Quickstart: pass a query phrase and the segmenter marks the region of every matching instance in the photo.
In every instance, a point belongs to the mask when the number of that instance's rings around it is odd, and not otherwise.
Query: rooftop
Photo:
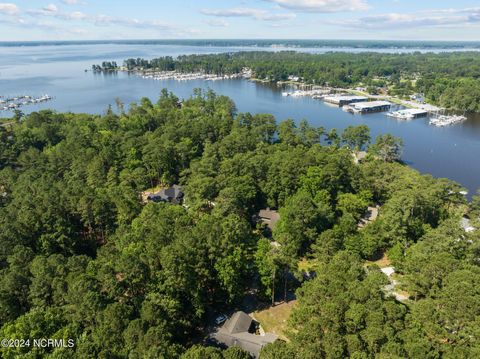
[[[349,95],[335,95],[333,96],[325,96],[325,99],[340,100],[347,100],[345,101],[352,100],[368,100],[368,97],[363,96]]]
[[[378,206],[374,207],[370,206],[367,209],[366,213],[364,215],[360,220],[357,227],[361,228],[365,227],[367,224],[376,220],[378,216],[380,207]]]
[[[222,328],[230,334],[245,332],[249,332],[253,319],[244,312],[239,310],[238,312],[234,313],[231,318],[227,320]]]
[[[272,230],[275,225],[279,220],[280,219],[280,215],[277,210],[272,210],[269,208],[265,209],[263,209],[259,211],[258,215],[257,215],[260,222],[267,224],[268,227]]]
[[[399,111],[397,112],[399,112],[412,115],[418,115],[427,114],[428,112],[428,111],[421,109],[404,109]]]
[[[336,104],[346,104],[355,102],[359,102],[368,101],[368,97],[363,96],[349,95],[335,95],[331,96],[326,96],[324,97],[324,101]]]
[[[367,157],[368,153],[365,151],[356,151],[358,152],[353,152],[352,154],[354,161],[355,164],[358,164]]]
[[[184,195],[183,190],[181,186],[175,184],[172,187],[164,188],[156,192],[144,192],[142,195],[146,201],[161,202],[168,202],[176,204],[180,204],[182,201]]]
[[[465,217],[464,216],[461,220],[461,226],[464,230],[464,231],[468,233],[476,231],[475,230],[475,229],[471,224],[471,220]]]
[[[362,110],[365,109],[378,107],[391,106],[391,103],[387,101],[371,101],[369,102],[363,102],[352,104],[351,106],[358,110]]]
[[[232,315],[219,330],[211,335],[211,338],[219,344],[229,347],[236,346],[248,352],[253,356],[257,358],[259,355],[260,351],[266,344],[274,342],[278,338],[275,334],[267,333],[263,335],[257,335],[250,332],[253,326],[253,320],[249,315],[242,311],[238,311]]]

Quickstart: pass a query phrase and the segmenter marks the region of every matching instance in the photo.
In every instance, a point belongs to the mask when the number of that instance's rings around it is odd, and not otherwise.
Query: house
[[[257,221],[258,222],[266,224],[269,229],[272,230],[277,222],[278,222],[280,218],[280,214],[276,210],[272,210],[269,208],[264,209],[260,210],[256,217]]]
[[[181,186],[173,185],[173,186],[163,189],[157,192],[148,194],[146,197],[146,201],[159,202],[168,202],[174,204],[181,204],[183,200],[184,194]]]
[[[365,151],[356,151],[358,152],[353,152],[352,154],[354,161],[355,164],[358,164],[364,160],[367,156],[367,152]]]
[[[411,100],[421,104],[425,103],[425,99],[424,94],[413,94],[415,95],[411,95],[410,98]]]
[[[223,347],[231,347],[236,346],[248,352],[257,359],[263,346],[273,342],[279,338],[275,335],[267,332],[263,335],[254,334],[258,331],[259,324],[252,319],[249,315],[242,311],[238,311],[231,316],[223,325],[223,326],[210,336],[215,343]]]
[[[368,224],[376,220],[378,216],[379,212],[380,206],[377,205],[376,207],[369,206],[367,209],[366,213],[364,215],[360,220],[358,224],[358,228],[362,228],[366,226]]]
[[[461,220],[461,226],[465,232],[470,233],[470,232],[474,232],[476,229],[471,224],[471,222],[469,218],[463,217]]]

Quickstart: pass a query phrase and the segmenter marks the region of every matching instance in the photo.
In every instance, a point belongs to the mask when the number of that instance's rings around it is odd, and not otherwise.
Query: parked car
[[[216,317],[215,321],[216,325],[219,325],[225,322],[228,318],[225,314],[222,314],[217,317]]]

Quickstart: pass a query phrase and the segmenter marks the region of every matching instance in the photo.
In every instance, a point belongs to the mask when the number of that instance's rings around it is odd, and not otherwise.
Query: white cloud
[[[316,12],[325,13],[349,11],[359,11],[366,10],[369,8],[368,4],[366,0],[265,0],[267,1],[275,3],[281,7],[292,10],[310,12]]]
[[[37,9],[29,10],[25,13],[33,17],[53,17],[58,19],[67,20],[88,20],[89,16],[79,11],[69,12],[61,11],[55,4],[51,4],[41,9]]]
[[[166,30],[172,27],[168,24],[158,20],[140,20],[133,18],[114,17],[106,15],[89,15],[79,11],[69,12],[63,11],[53,4],[51,4],[41,9],[28,10],[27,14],[35,18],[50,17],[63,20],[72,20],[89,22],[97,26],[104,26],[117,25],[127,27],[161,29]]]
[[[62,3],[68,5],[87,5],[88,3],[86,1],[80,0],[61,0]]]
[[[407,14],[393,13],[370,16],[350,20],[332,21],[330,23],[343,26],[368,29],[401,29],[423,27],[459,27],[480,23],[480,8],[470,8],[468,9],[462,9],[432,10],[427,13],[421,12],[414,14]]]
[[[0,3],[0,14],[13,15],[15,15],[19,13],[19,9],[18,9],[17,5],[16,5],[12,3]]]
[[[58,12],[58,7],[54,4],[50,4],[45,7],[43,7],[43,9],[45,12],[56,13]]]
[[[226,20],[220,19],[211,19],[213,20],[208,20],[206,23],[211,26],[216,27],[228,27],[229,25],[229,24]]]
[[[292,13],[271,13],[265,10],[252,8],[239,8],[219,9],[202,9],[201,12],[202,14],[210,16],[223,17],[247,17],[252,18],[257,20],[272,21],[280,21],[293,19],[297,16]]]
[[[2,19],[2,23],[17,27],[37,29],[53,32],[61,37],[65,34],[81,35],[87,33],[84,26],[89,25],[105,27],[114,26],[128,28],[136,28],[156,31],[175,36],[187,36],[198,35],[200,32],[196,29],[174,25],[158,20],[142,20],[129,17],[116,17],[99,14],[88,14],[78,11],[69,12],[52,3],[41,8],[31,9],[21,13],[16,5],[8,3],[0,3],[0,14],[12,15]],[[75,1],[66,0],[61,2],[72,4],[85,4],[83,0]],[[67,21],[75,21],[78,26],[75,27]]]
[[[95,25],[100,26],[118,25],[122,26],[140,28],[149,28],[164,29],[168,29],[172,26],[164,22],[157,20],[140,20],[133,18],[129,18],[113,17],[105,15],[89,16],[87,19],[95,24]]]
[[[16,16],[3,21],[7,24],[11,26],[22,28],[34,29],[51,33],[54,33],[61,37],[66,34],[79,35],[83,35],[88,32],[84,29],[65,27],[60,25],[49,21],[39,20],[26,19],[18,16]]]

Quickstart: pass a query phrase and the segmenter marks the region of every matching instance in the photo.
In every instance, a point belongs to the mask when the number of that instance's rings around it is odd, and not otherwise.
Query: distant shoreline
[[[60,41],[0,41],[0,47],[44,46],[92,45],[110,44],[129,45],[168,45],[191,46],[214,47],[248,47],[269,48],[282,47],[295,49],[298,48],[334,48],[339,50],[348,48],[361,49],[385,49],[400,50],[404,49],[419,50],[445,50],[480,51],[480,41],[427,41],[387,40],[327,40],[279,39],[233,39],[229,40],[215,39],[183,39],[179,40],[169,39],[162,40],[148,39],[138,39],[134,40],[82,40]]]

